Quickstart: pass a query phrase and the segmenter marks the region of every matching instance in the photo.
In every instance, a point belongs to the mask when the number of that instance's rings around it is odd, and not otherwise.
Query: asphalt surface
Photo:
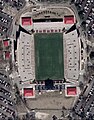
[[[12,94],[12,90],[9,78],[8,76],[5,76],[5,74],[1,73],[0,78],[0,120],[2,119],[7,120],[8,118],[9,117],[10,117],[14,120],[15,115],[17,115],[16,112],[16,111],[13,98]]]
[[[7,14],[2,11],[0,11],[0,30],[1,36],[8,36],[10,29],[9,29],[12,23],[12,16],[11,16]]]
[[[94,78],[93,76],[92,80],[88,85],[88,86],[84,92],[83,94],[82,92],[81,96],[80,94],[78,100],[76,101],[72,112],[73,114],[73,118],[75,116],[76,119],[79,115],[79,118],[84,118],[86,120],[86,116],[88,118],[90,114],[92,116],[93,116],[94,119],[94,112],[93,114],[94,106],[90,106],[93,104],[94,104]],[[83,116],[81,115],[84,114]],[[87,115],[88,113],[89,115]]]
[[[13,28],[12,25],[13,15],[14,17],[15,13],[17,13],[16,9],[19,11],[20,10],[25,6],[26,2],[25,0],[20,0],[16,1],[12,0],[4,0],[6,1],[1,1],[0,4],[0,37],[2,38],[6,38],[10,36]],[[11,11],[12,9],[13,11]],[[14,11],[14,13],[12,12]]]
[[[14,7],[18,10],[22,9],[24,7],[26,3],[26,1],[24,0],[4,0],[3,2],[4,4],[8,4],[10,6]]]

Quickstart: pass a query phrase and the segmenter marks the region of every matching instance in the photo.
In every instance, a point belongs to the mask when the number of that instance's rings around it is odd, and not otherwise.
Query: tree
[[[52,118],[54,119],[52,120],[57,120],[57,118],[54,114]]]
[[[82,81],[80,81],[79,84],[80,90],[83,90],[84,89],[84,85]]]

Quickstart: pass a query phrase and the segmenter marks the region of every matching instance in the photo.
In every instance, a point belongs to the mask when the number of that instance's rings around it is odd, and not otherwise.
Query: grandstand
[[[79,41],[80,43],[79,39],[77,35],[77,31],[75,30],[67,34],[64,33],[63,38],[64,36],[63,40],[64,38],[64,60],[65,66],[64,67],[65,73],[64,71],[65,75],[64,75],[66,79],[66,80],[71,81],[77,82],[79,76],[80,64],[79,60],[80,58],[80,51],[81,47],[80,49],[80,45]]]
[[[18,68],[20,76],[21,76],[21,80],[23,81],[30,80],[34,80],[35,78],[35,67],[34,52],[34,41],[33,37],[32,37],[29,35],[22,32],[20,38],[21,36],[21,40],[19,41],[18,42],[18,48],[19,52],[17,52],[17,58],[19,62],[18,63],[19,68],[18,66]],[[27,37],[28,39],[26,42]]]

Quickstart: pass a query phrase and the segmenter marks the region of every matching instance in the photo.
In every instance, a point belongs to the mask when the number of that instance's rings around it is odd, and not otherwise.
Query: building
[[[28,34],[27,34],[21,31],[20,35],[17,41],[17,55],[18,71],[23,85],[26,89],[25,85],[26,83],[27,88],[31,86],[32,89],[32,87],[34,80],[36,84],[41,84],[45,85],[45,82],[47,79],[50,87],[51,83],[49,83],[49,79],[53,81],[53,85],[51,85],[55,87],[58,83],[58,85],[63,85],[64,80],[68,81],[68,82],[76,84],[79,79],[80,63],[80,44],[78,35],[76,30],[66,34],[66,31],[70,29],[76,22],[76,19],[73,11],[70,9],[66,7],[56,7],[54,8],[49,7],[45,8],[37,9],[32,9],[32,12],[28,12],[24,14],[21,15],[19,21],[20,25],[32,35]],[[63,14],[62,11],[66,11]],[[34,85],[33,88],[35,89]],[[23,86],[22,89],[24,89]]]

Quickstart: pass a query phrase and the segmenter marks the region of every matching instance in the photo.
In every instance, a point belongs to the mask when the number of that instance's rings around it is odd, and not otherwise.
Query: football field
[[[45,80],[49,78],[55,80],[60,80],[64,78],[64,66],[63,51],[63,34],[61,33],[37,33],[34,35],[35,53],[35,74],[36,80]]]

